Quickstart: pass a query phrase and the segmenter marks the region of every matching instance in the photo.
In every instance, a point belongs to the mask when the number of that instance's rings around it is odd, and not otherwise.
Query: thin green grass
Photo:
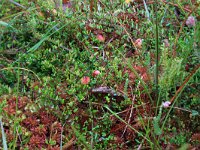
[[[138,135],[142,137],[149,142],[150,145],[154,145],[153,144],[150,139],[149,139],[142,134],[142,133],[138,131],[129,124],[118,115],[114,112],[107,106],[104,106],[109,112],[121,121],[125,124],[131,129],[137,133]]]
[[[4,150],[8,150],[6,138],[6,135],[4,131],[2,119],[2,116],[0,116],[0,120],[1,132],[2,136],[3,148]]]
[[[155,70],[156,68],[155,73],[155,84],[156,90],[155,92],[156,96],[155,100],[156,98],[156,102],[160,101],[159,100],[158,98],[159,92],[159,53],[160,55],[159,48],[159,36],[158,29],[159,31],[158,26],[158,10],[157,6],[158,8],[157,4],[158,6],[158,1],[156,0],[155,3],[155,20],[156,18],[155,23],[155,36],[156,46],[155,44],[156,52],[156,66]]]
[[[15,114],[14,119],[14,133],[13,148],[11,149],[15,150],[16,148],[17,141],[18,137],[18,129],[19,125],[18,120],[18,113],[17,115],[18,109],[18,104],[20,93],[19,89],[20,83],[20,62],[18,62],[17,75],[17,91],[16,95],[17,93],[16,97],[17,95],[16,102]]]
[[[0,21],[0,25],[11,29],[14,31],[16,31],[18,30],[11,25],[3,21]]]

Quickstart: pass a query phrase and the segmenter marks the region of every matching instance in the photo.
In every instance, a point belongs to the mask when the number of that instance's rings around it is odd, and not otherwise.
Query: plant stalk
[[[159,48],[158,44],[159,42],[158,33],[159,35],[158,30],[158,18],[157,14],[158,6],[157,8],[158,1],[156,0],[155,3],[155,9],[156,23],[156,30],[155,28],[156,32],[155,35],[156,33],[156,48],[155,46],[156,50],[156,64],[155,79],[156,93],[156,102],[158,102],[159,88],[158,83],[159,85],[159,78],[158,80],[159,70]]]

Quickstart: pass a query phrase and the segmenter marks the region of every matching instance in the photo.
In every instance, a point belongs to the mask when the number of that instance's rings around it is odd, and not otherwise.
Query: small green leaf
[[[199,112],[195,110],[190,111],[192,112],[192,116],[196,116],[199,115]]]

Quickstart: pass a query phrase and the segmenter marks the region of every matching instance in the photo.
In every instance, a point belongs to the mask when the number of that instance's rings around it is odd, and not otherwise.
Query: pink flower
[[[167,102],[163,102],[162,105],[164,108],[168,108],[170,106],[171,102],[169,101],[165,101]]]
[[[104,42],[105,41],[105,37],[103,35],[99,34],[98,33],[97,38],[100,42]]]
[[[142,48],[142,39],[140,38],[135,41],[135,46],[138,48]]]
[[[85,85],[88,84],[89,84],[90,80],[90,77],[86,76],[85,76],[81,78],[81,83]]]
[[[189,16],[187,20],[186,19],[186,24],[188,27],[192,27],[195,26],[195,18],[193,16]]]
[[[94,72],[93,70],[92,76],[95,77],[100,74],[100,71],[99,70],[95,70]]]

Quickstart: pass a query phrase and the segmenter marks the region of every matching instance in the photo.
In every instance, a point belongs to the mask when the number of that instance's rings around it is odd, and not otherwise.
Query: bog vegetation
[[[90,0],[86,1],[72,0],[47,0],[1,0],[0,5],[0,124],[0,149],[17,149],[32,150],[41,149],[52,150],[83,149],[87,150],[146,149],[179,149],[183,150],[190,149],[196,150],[200,148],[200,70],[200,22],[199,0],[193,0],[186,1],[178,0],[173,1],[163,0],[148,1],[142,0]]]

